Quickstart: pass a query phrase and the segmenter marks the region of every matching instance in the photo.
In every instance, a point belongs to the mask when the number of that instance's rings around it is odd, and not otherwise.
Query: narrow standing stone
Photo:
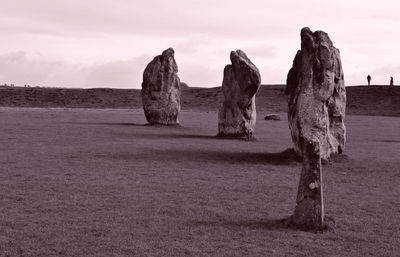
[[[295,210],[292,219],[292,223],[301,229],[306,230],[319,230],[323,229],[324,223],[324,211],[323,194],[322,179],[321,166],[320,147],[318,142],[304,141],[303,150],[303,166],[300,178]]]

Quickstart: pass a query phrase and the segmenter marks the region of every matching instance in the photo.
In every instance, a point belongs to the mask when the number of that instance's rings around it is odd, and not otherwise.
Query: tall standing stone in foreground
[[[230,57],[232,64],[225,67],[222,88],[224,99],[222,104],[219,109],[218,136],[223,137],[232,137],[243,138],[248,140],[253,139],[256,120],[256,116],[255,95],[260,87],[261,79],[260,74],[257,68],[249,59],[243,51],[238,50],[230,52]]]
[[[305,141],[319,141],[320,145],[320,154],[322,159],[327,160],[332,154],[341,153],[345,147],[346,129],[344,124],[346,103],[346,92],[344,84],[344,79],[339,50],[335,48],[327,33],[321,31],[311,32],[309,28],[303,28],[301,32],[301,50],[298,51],[294,60],[293,65],[288,74],[286,92],[289,96],[288,102],[289,108],[288,117],[291,134],[295,149],[298,154],[302,156],[302,146]]]
[[[180,103],[181,89],[180,80],[177,74],[178,68],[174,58],[174,51],[171,47],[166,50],[160,55],[156,56],[147,66],[143,73],[142,94],[142,99],[144,111],[147,121],[151,124],[174,125],[179,123],[178,116],[180,109]]]
[[[295,210],[291,220],[293,224],[303,230],[319,230],[323,229],[324,223],[324,207],[323,198],[322,179],[321,166],[320,147],[319,142],[305,141],[303,147],[303,163],[298,190]]]

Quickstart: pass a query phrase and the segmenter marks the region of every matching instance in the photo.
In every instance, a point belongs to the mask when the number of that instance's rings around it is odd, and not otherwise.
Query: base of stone
[[[328,216],[326,216],[325,215],[323,224],[320,226],[311,226],[308,224],[300,224],[296,222],[296,220],[292,214],[287,220],[287,226],[290,228],[303,231],[316,232],[332,231],[334,229],[335,221],[332,217]]]
[[[292,230],[299,231],[297,230],[304,231],[314,233],[322,233],[326,232],[333,231],[335,227],[335,220],[331,217],[329,216],[325,217],[324,227],[323,225],[322,229],[312,230],[309,229],[307,230],[295,224],[292,220],[292,216],[287,216],[287,217],[280,219],[268,219],[264,224],[264,228],[267,228],[277,230]]]
[[[315,206],[311,206],[314,204],[313,201],[309,201],[305,200],[300,206],[296,206],[296,209],[294,213],[291,217],[291,224],[292,224],[296,227],[301,230],[308,231],[315,231],[322,230],[324,227],[324,219],[321,214],[319,208]]]
[[[237,139],[247,141],[257,141],[257,138],[253,135],[234,134],[229,134],[219,133],[215,136],[218,138],[229,139]]]
[[[328,160],[327,161],[323,160],[321,160],[323,165],[335,163],[343,163],[348,161],[349,159],[348,155],[344,154],[340,154],[339,153],[335,154],[332,154]]]
[[[146,126],[162,127],[184,127],[181,124],[177,123],[148,123],[143,126]]]

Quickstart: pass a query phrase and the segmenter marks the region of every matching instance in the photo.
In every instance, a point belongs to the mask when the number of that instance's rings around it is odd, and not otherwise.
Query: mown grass
[[[347,116],[348,142],[344,155],[323,166],[325,209],[331,228],[323,233],[303,232],[287,227],[284,221],[293,212],[301,166],[290,153],[291,142],[284,113],[281,121],[258,121],[256,130],[257,142],[217,139],[217,116],[215,112],[184,112],[179,116],[183,127],[146,127],[143,113],[135,110],[33,109],[1,108],[0,161],[0,256],[398,256],[400,252],[400,168],[400,118],[357,116]]]

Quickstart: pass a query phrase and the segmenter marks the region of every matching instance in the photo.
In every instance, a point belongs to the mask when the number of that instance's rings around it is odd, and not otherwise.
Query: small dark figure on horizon
[[[390,77],[390,86],[394,86],[394,82],[393,77]]]
[[[369,75],[367,76],[368,86],[370,86],[371,76]]]

